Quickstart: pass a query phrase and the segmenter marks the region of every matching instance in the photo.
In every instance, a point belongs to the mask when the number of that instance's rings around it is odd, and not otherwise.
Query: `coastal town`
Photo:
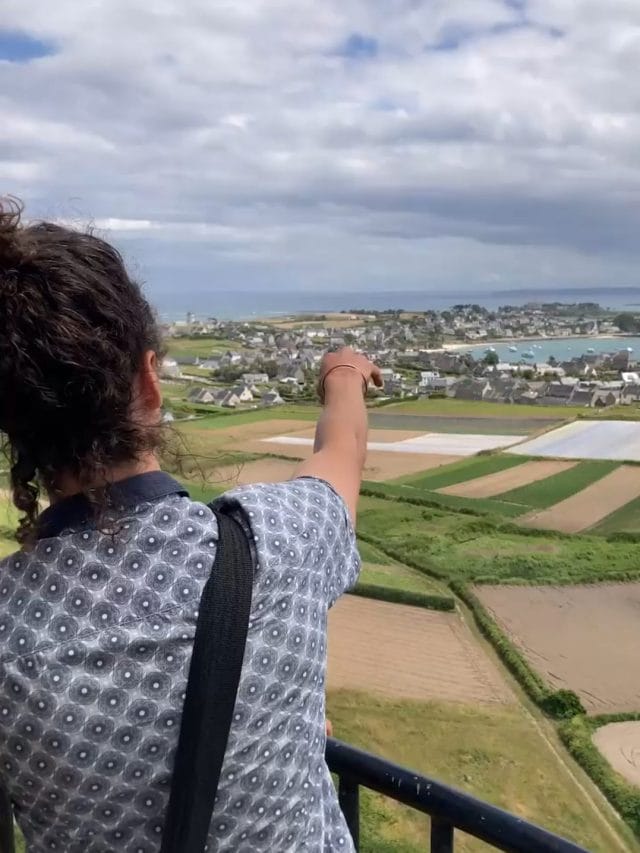
[[[164,324],[168,352],[162,363],[162,378],[171,391],[166,416],[168,420],[200,407],[234,409],[277,406],[287,402],[313,399],[318,364],[325,350],[349,345],[364,352],[383,368],[384,389],[376,393],[382,402],[386,399],[435,397],[536,406],[553,404],[577,407],[606,407],[640,403],[640,375],[636,369],[636,356],[624,337],[638,333],[640,322],[633,313],[607,311],[594,303],[571,305],[553,304],[503,307],[493,312],[478,305],[457,305],[446,311],[405,312],[397,309],[381,312],[358,311],[241,321],[196,318],[189,313],[184,320]],[[583,343],[572,357],[562,360],[539,357],[540,342],[577,338]],[[605,349],[591,347],[586,339],[608,342]],[[508,345],[508,357],[500,356],[494,344]]]

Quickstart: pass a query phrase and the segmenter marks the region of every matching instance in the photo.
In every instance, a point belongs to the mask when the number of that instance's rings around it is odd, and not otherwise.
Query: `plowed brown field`
[[[505,703],[513,700],[513,695],[496,667],[482,649],[458,614],[439,612],[346,595],[332,610],[329,617],[329,657],[327,683],[329,688],[359,689],[391,698],[437,699],[473,703]]]
[[[522,651],[536,671],[554,688],[569,688],[577,692],[590,712],[598,713],[636,711],[640,708],[640,681],[637,677],[640,642],[640,581],[631,583],[551,587],[509,586],[478,586],[476,593],[498,622]]]

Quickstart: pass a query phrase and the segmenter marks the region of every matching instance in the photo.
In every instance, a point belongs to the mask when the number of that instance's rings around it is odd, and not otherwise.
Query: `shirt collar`
[[[176,479],[161,471],[154,471],[133,476],[113,484],[108,489],[109,506],[117,510],[122,511],[140,504],[154,501],[172,494],[188,497],[189,493]],[[41,513],[38,520],[38,539],[58,536],[63,530],[86,523],[92,516],[91,504],[83,492],[57,501]]]

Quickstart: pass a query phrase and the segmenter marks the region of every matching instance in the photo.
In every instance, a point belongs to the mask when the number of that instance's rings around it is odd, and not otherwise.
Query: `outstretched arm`
[[[359,492],[367,448],[367,413],[364,401],[364,393],[370,381],[381,387],[382,381],[379,369],[365,357],[354,352],[347,347],[334,353],[327,354],[323,360],[320,376],[320,386],[324,408],[317,425],[313,455],[297,469],[295,476],[316,476],[329,482],[345,501],[355,524]]]

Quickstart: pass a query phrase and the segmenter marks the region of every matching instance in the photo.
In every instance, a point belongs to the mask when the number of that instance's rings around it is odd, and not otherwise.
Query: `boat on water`
[[[524,358],[531,359],[535,357],[535,356],[534,352],[529,350],[522,353],[522,357]]]
[[[510,352],[518,352],[518,348],[515,346],[510,346],[509,349]]]
[[[595,354],[596,351],[595,350],[593,347],[589,347],[587,350],[587,353],[590,354]]]
[[[633,347],[627,347],[627,352],[632,352],[634,351]]]

